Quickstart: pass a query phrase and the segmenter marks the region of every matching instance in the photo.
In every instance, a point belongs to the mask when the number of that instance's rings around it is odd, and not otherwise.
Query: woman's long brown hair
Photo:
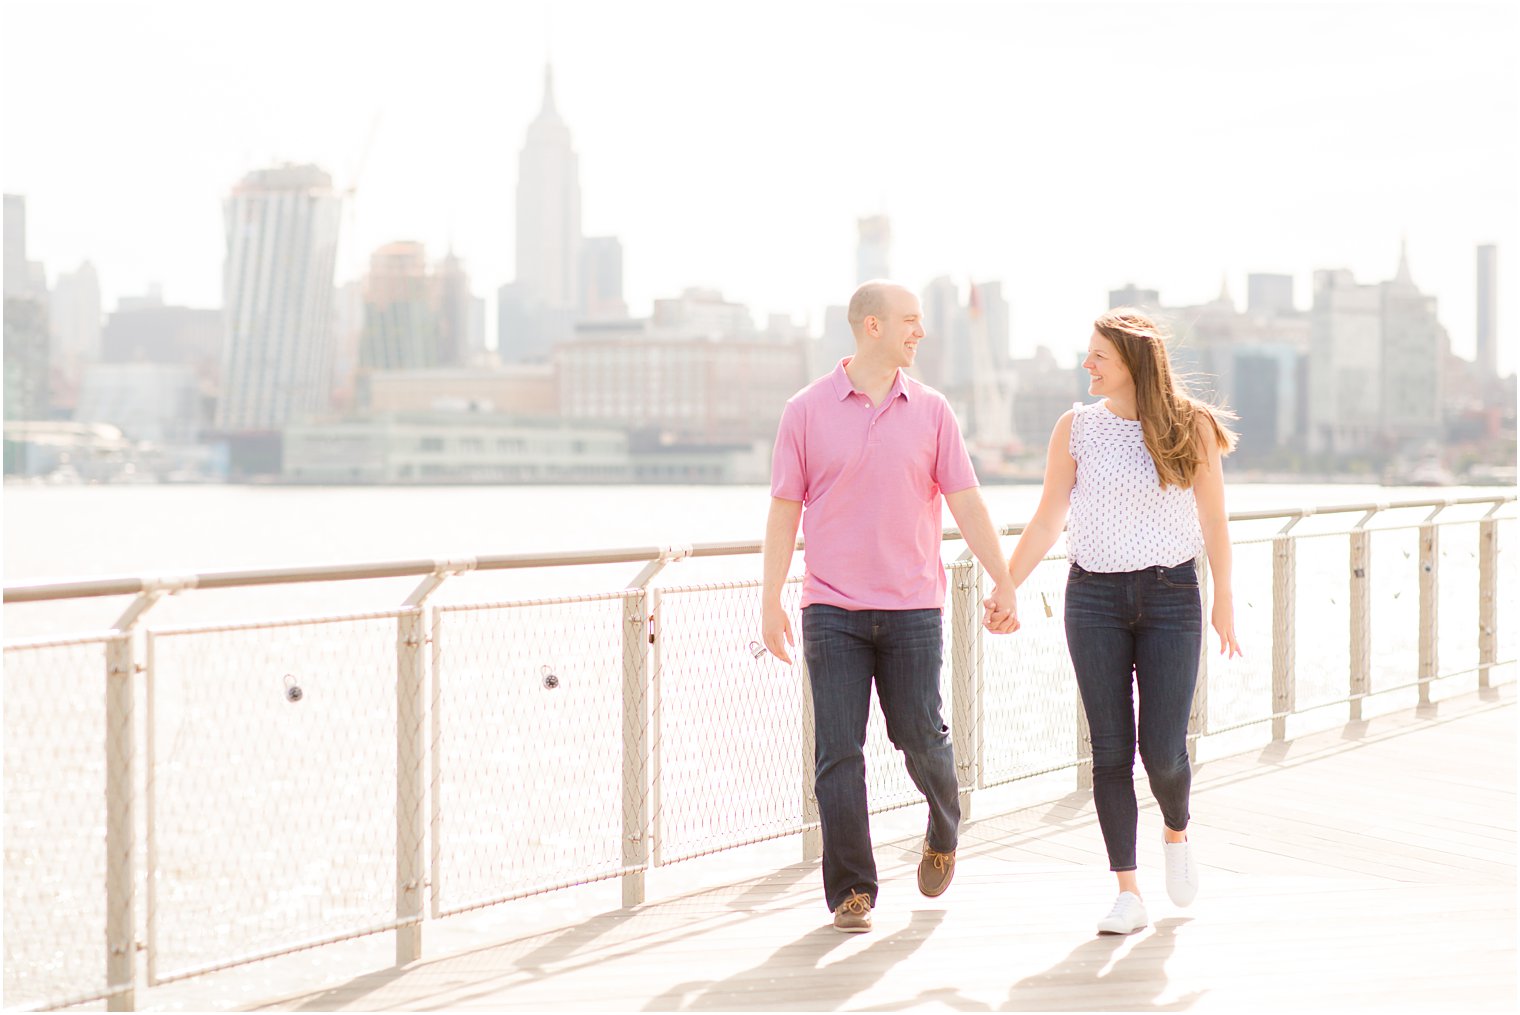
[[[1137,409],[1145,444],[1153,460],[1162,486],[1192,487],[1197,471],[1206,461],[1205,435],[1211,435],[1224,455],[1233,450],[1238,437],[1224,422],[1236,418],[1228,410],[1209,404],[1191,395],[1172,369],[1165,344],[1166,334],[1151,318],[1134,308],[1120,307],[1105,312],[1094,323],[1095,330],[1115,346],[1135,384]]]

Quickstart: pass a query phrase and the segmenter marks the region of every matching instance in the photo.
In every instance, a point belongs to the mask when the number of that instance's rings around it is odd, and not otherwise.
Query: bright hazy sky
[[[1473,354],[1475,244],[1499,243],[1501,363],[1512,365],[1520,312],[1520,81],[1516,3],[1091,3],[591,2],[113,2],[5,0],[0,28],[5,190],[28,198],[29,252],[54,274],[90,258],[100,271],[107,307],[159,281],[171,303],[220,305],[221,199],[243,172],[278,160],[317,162],[347,185],[377,117],[375,139],[358,181],[357,240],[340,254],[339,281],[359,273],[371,248],[397,238],[422,239],[437,257],[451,240],[494,312],[494,287],[512,277],[516,155],[540,102],[545,54],[553,54],[557,97],[580,157],[584,231],[623,239],[626,293],[635,313],[691,284],[712,285],[755,310],[812,318],[853,289],[855,217],[884,210],[893,219],[893,274],[916,288],[938,275],[1005,281],[1018,356],[1043,343],[1064,354],[1082,347],[1109,288],[1134,280],[1176,305],[1211,299],[1224,279],[1243,306],[1248,271],[1292,272],[1305,307],[1313,268],[1350,267],[1362,282],[1391,278],[1404,235],[1415,281],[1436,296],[1457,352]]]

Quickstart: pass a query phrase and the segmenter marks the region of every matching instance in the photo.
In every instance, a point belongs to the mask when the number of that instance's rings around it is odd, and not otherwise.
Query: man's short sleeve
[[[787,403],[783,411],[773,452],[771,467],[771,493],[774,498],[805,502],[807,492],[806,473],[804,411],[796,399]]]
[[[943,494],[951,494],[980,485],[965,445],[957,419],[947,403],[942,403],[938,431],[938,445],[933,479]]]

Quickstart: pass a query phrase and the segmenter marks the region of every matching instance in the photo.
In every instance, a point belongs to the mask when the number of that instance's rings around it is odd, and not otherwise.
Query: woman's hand
[[[1227,658],[1243,655],[1236,637],[1234,622],[1232,596],[1228,593],[1214,596],[1212,609],[1211,622],[1220,639],[1220,654],[1227,654]]]

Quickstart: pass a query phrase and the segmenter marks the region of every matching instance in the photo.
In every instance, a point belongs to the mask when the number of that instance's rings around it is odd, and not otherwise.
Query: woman
[[[1094,800],[1119,894],[1111,912],[1098,923],[1100,933],[1130,934],[1148,924],[1136,874],[1137,805],[1132,774],[1137,735],[1131,688],[1138,687],[1138,747],[1163,818],[1167,890],[1174,904],[1188,906],[1197,893],[1199,874],[1187,835],[1191,775],[1186,746],[1187,724],[1197,676],[1203,631],[1196,555],[1206,549],[1214,590],[1211,622],[1220,639],[1220,651],[1238,655],[1231,590],[1231,548],[1224,505],[1221,458],[1233,448],[1236,437],[1222,422],[1229,414],[1190,396],[1171,370],[1162,330],[1140,311],[1121,307],[1098,317],[1083,366],[1090,374],[1089,392],[1103,401],[1075,407],[1058,420],[1050,441],[1041,502],[1012,553],[1009,567],[1017,588],[1051,549],[1070,513],[1065,624],[1069,650],[1092,738]]]

